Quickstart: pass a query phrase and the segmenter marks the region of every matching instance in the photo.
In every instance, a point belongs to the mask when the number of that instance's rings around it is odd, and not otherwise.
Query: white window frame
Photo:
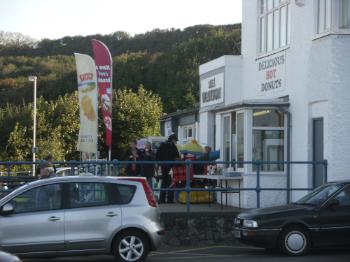
[[[314,0],[314,16],[315,26],[314,24],[315,39],[323,37],[328,35],[335,34],[350,34],[350,28],[340,28],[340,23],[341,15],[340,13],[342,9],[341,2],[341,0],[318,0]],[[330,23],[329,29],[321,32],[319,32],[319,2],[326,3],[324,2],[329,1],[330,7],[329,15]]]
[[[278,110],[275,108],[255,108],[251,110],[250,109],[251,115],[251,119],[250,117],[251,124],[251,128],[249,134],[251,142],[250,148],[249,149],[250,155],[250,161],[254,160],[253,159],[253,136],[254,130],[275,131],[283,131],[284,133],[284,140],[283,145],[284,157],[283,161],[286,161],[287,151],[287,119],[288,115],[284,114],[284,125],[281,127],[268,127],[254,126],[253,123],[253,111],[256,110]],[[277,171],[264,171],[260,170],[261,174],[285,174],[286,172],[286,165],[284,165],[283,170]],[[257,171],[252,171],[255,172]]]
[[[290,17],[291,15],[291,9],[290,0],[258,0],[258,19],[257,23],[258,27],[258,40],[257,51],[259,55],[263,55],[275,52],[284,49],[288,47],[290,43],[290,33],[291,21]],[[285,42],[282,42],[281,34],[282,32],[282,25],[281,18],[283,9],[286,10],[285,15],[285,32]],[[271,26],[272,32],[269,38],[268,25],[270,19],[271,21]],[[269,49],[269,39],[271,39],[271,46]],[[268,10],[268,5],[272,5],[272,8]],[[265,10],[263,12],[261,11],[263,6]],[[275,17],[278,13],[278,17],[275,21]],[[275,39],[278,34],[278,41]],[[279,31],[276,35],[276,29]],[[263,20],[263,23],[260,22]]]
[[[190,125],[185,125],[180,127],[180,135],[181,141],[180,139],[180,144],[184,144],[196,138],[196,125],[194,124]],[[192,129],[192,136],[189,136],[189,130]],[[184,131],[187,134],[185,135],[184,136]]]
[[[221,128],[222,132],[222,139],[221,143],[223,151],[222,157],[223,161],[231,161],[232,159],[232,136],[231,132],[232,128],[232,121],[231,112],[224,114],[222,114],[222,118],[221,122],[222,124]],[[229,125],[229,131],[228,129],[229,135],[229,159],[225,160],[225,131],[226,131],[224,127],[224,120],[227,116],[228,117]]]
[[[248,161],[249,158],[250,160],[249,151],[249,145],[248,143],[250,134],[246,131],[250,129],[250,127],[246,125],[250,122],[246,120],[249,118],[249,110],[243,109],[241,110],[236,111],[236,150],[236,161],[239,161],[238,156],[238,116],[239,114],[243,114],[243,161]],[[238,164],[236,164],[237,171],[242,172],[248,173],[251,169],[251,165],[243,164],[243,167]]]

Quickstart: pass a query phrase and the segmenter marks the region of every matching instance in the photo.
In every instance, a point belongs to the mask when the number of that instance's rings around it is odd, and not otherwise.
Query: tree
[[[130,89],[124,89],[115,91],[114,94],[115,99],[113,105],[113,144],[112,150],[113,158],[122,159],[123,155],[127,148],[129,143],[143,137],[159,135],[160,131],[160,124],[159,120],[162,113],[162,105],[161,100],[158,95],[153,94],[151,91],[147,91],[141,84],[136,92],[134,92]]]
[[[46,155],[51,154],[56,161],[61,161],[65,160],[78,159],[79,154],[76,150],[76,146],[79,128],[79,108],[77,94],[76,92],[72,94],[60,97],[55,101],[48,102],[42,97],[39,98],[37,102],[37,136],[36,134],[38,152],[37,157],[39,159],[43,159]],[[13,130],[10,134],[7,146],[6,148],[7,158],[11,160],[22,161],[31,161],[31,150],[33,143],[32,137],[33,131],[33,126],[31,121],[24,121],[23,119],[17,118],[17,122]],[[30,104],[22,109],[32,108],[31,104]]]

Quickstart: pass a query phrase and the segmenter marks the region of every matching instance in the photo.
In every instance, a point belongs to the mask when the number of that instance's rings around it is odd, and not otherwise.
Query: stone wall
[[[163,245],[168,246],[196,246],[211,245],[220,243],[225,244],[233,244],[235,241],[232,236],[232,232],[233,220],[237,214],[236,212],[224,212],[220,213],[190,213],[188,216],[187,213],[161,213],[161,219],[166,232],[163,241]]]

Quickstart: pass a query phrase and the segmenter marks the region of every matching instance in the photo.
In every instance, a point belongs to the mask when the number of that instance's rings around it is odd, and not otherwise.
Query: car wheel
[[[310,246],[310,239],[309,235],[307,231],[301,227],[297,226],[292,226],[294,227],[289,227],[283,230],[280,237],[279,241],[279,245],[282,252],[288,255],[297,256],[299,256],[305,254],[308,250]]]
[[[114,254],[118,261],[127,262],[137,262],[144,261],[148,255],[149,249],[149,244],[147,239],[143,233],[139,231],[135,230],[126,230],[119,234],[116,238],[114,242]]]

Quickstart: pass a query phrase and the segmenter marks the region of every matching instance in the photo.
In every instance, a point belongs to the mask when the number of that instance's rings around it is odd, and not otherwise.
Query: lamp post
[[[36,155],[37,151],[36,144],[36,109],[37,85],[37,76],[29,76],[28,79],[29,81],[34,82],[34,92],[33,111],[33,145],[32,152],[33,156],[32,175],[34,176],[36,175],[35,168]]]

